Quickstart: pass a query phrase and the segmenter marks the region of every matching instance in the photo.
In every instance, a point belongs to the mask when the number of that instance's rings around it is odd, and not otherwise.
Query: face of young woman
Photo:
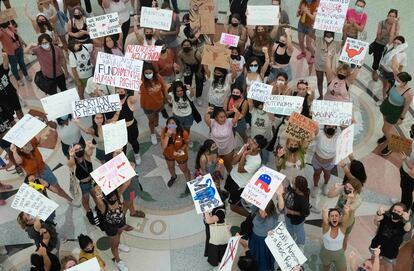
[[[104,118],[102,114],[97,114],[96,116],[95,114],[94,121],[97,125],[102,125],[104,120]]]
[[[177,87],[176,92],[176,96],[179,97],[183,97],[184,93],[183,88],[179,87]]]
[[[338,225],[340,221],[340,216],[339,212],[335,211],[331,211],[333,212],[330,212],[329,217],[329,223],[334,227],[338,226]]]
[[[298,84],[297,87],[298,95],[301,96],[305,96],[307,91],[307,85],[303,84]]]
[[[105,43],[108,48],[112,49],[114,47],[114,43],[113,41],[110,37],[106,37],[105,39]]]
[[[224,112],[220,112],[216,117],[216,121],[220,124],[221,124],[221,125],[225,123],[226,119],[226,114]]]

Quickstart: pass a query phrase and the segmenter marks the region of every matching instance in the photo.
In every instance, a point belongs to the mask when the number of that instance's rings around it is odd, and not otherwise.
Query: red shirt
[[[53,73],[53,60],[52,49],[48,50],[45,50],[39,46],[32,49],[34,55],[36,55],[40,65],[41,70],[44,76],[48,77],[48,78],[52,79],[54,78]],[[54,45],[55,55],[56,77],[57,77],[63,74],[62,65],[62,59],[64,58],[62,50],[58,47]]]
[[[17,34],[16,35],[12,34],[17,32],[15,27],[10,25],[8,29],[12,33],[8,33],[8,31],[4,29],[0,29],[0,42],[2,43],[3,49],[9,56],[14,56],[15,54],[16,49],[21,47],[20,39],[19,38]]]
[[[39,175],[43,170],[45,166],[42,156],[38,148],[39,143],[36,138],[34,138],[29,142],[32,144],[33,150],[31,153],[27,154],[20,151],[19,152],[20,157],[22,158],[22,162],[20,166],[23,168],[26,173],[27,176],[32,175]]]

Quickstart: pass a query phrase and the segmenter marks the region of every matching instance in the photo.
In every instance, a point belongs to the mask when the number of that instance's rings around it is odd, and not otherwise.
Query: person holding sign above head
[[[239,119],[233,130],[239,134],[242,139],[243,143],[247,143],[248,137],[246,132],[247,128],[247,123],[245,117],[248,112],[249,107],[247,99],[243,95],[242,87],[234,84],[232,86],[231,96],[226,98],[224,105],[224,109],[226,112],[228,118],[233,118],[235,114],[235,109],[240,112]]]
[[[172,20],[171,26],[169,31],[159,30],[157,30],[159,37],[166,43],[167,47],[168,48],[172,49],[175,55],[178,53],[179,44],[178,37],[180,30],[181,24],[180,19],[178,15],[175,11],[173,11],[171,20]],[[170,6],[170,5],[169,1],[164,1],[161,6],[161,9],[170,10],[172,10]]]
[[[45,33],[49,34],[52,37],[55,44],[58,44],[58,37],[54,30],[54,28],[52,25],[51,21],[47,18],[45,14],[41,13],[37,13],[36,17],[32,17],[29,13],[28,8],[26,3],[25,7],[25,11],[26,17],[30,20],[35,31],[38,35]]]
[[[119,44],[119,34],[115,34],[108,36],[104,37],[104,41],[103,46],[105,54],[106,53],[115,55],[122,56],[124,55],[122,50]]]
[[[270,73],[268,80],[269,82],[273,82],[280,73],[286,73],[288,76],[288,81],[292,80],[292,74],[291,67],[289,63],[293,52],[293,46],[291,38],[291,32],[290,28],[284,28],[285,33],[281,35],[278,41],[273,45],[272,50],[271,56],[272,56]]]
[[[279,6],[279,26],[277,30],[277,35],[276,33],[275,41],[278,41],[283,33],[285,28],[290,26],[290,22],[288,12],[287,14],[286,10],[282,9],[282,0],[271,0],[271,5]]]
[[[239,40],[237,48],[239,48],[241,54],[243,54],[244,53],[245,45],[247,41],[247,31],[245,27],[241,24],[241,18],[239,14],[235,13],[236,14],[231,14],[230,19],[230,23],[227,27],[224,32],[230,34],[234,35],[239,36]]]
[[[364,31],[365,26],[367,21],[367,14],[363,12],[366,5],[366,4],[365,0],[356,0],[355,7],[351,9],[348,9],[346,16],[346,19],[343,28],[343,41],[345,42],[347,38],[348,37],[356,39],[358,39],[358,34]]]
[[[172,84],[176,78],[176,73],[178,73],[180,69],[178,65],[175,61],[175,55],[173,50],[169,48],[167,48],[165,43],[164,41],[159,39],[155,42],[155,46],[162,46],[161,53],[158,60],[151,63],[153,64],[155,70],[162,76],[166,84]]]
[[[71,18],[71,22],[67,25],[69,25],[68,30],[69,40],[74,39],[84,44],[88,43],[92,43],[92,41],[90,38],[89,33],[87,28],[86,19],[84,15],[83,10],[79,7],[75,7],[73,10],[73,18]]]
[[[267,66],[263,63],[266,63],[269,57],[268,52],[272,49],[273,41],[276,35],[278,26],[274,26],[270,34],[267,30],[267,26],[256,26],[255,29],[248,27],[248,34],[251,44],[244,53],[244,55],[247,60],[251,57],[257,57],[262,65],[266,67],[265,73],[268,74]],[[266,51],[263,49],[266,48]]]
[[[301,53],[297,56],[297,60],[300,60],[306,57],[306,49],[310,52],[311,56],[308,60],[308,64],[313,64],[315,61],[314,54],[315,56],[315,50],[312,44],[315,36],[315,31],[313,27],[316,15],[320,0],[301,0],[299,4],[298,9],[295,16],[299,17],[298,26],[298,37]],[[305,38],[306,40],[306,48],[305,46]]]
[[[126,3],[130,0],[101,0],[102,2],[102,7],[104,10],[105,14],[114,13],[114,12],[118,13],[119,19],[119,23],[121,24],[122,34],[122,46],[124,46],[130,27],[130,13],[129,9],[126,5]]]
[[[143,30],[141,32],[140,29],[138,27],[139,22],[139,18],[138,15],[135,15],[134,18],[134,33],[136,37],[138,45],[155,45],[155,43],[158,37],[152,28],[143,28]]]
[[[56,131],[61,142],[62,151],[66,158],[69,159],[69,149],[72,144],[81,143],[85,143],[81,133],[80,129],[76,123],[79,120],[73,120],[72,114],[68,114],[63,116],[56,119],[56,121],[50,124]]]
[[[268,49],[267,47],[263,47],[262,49],[265,54],[266,55],[264,63],[262,67],[260,60],[256,57],[251,57],[247,59],[246,64],[246,68],[244,72],[244,83],[246,87],[246,92],[244,93],[248,94],[251,85],[256,81],[260,82],[264,82],[266,72],[269,66],[270,60],[268,53]]]
[[[228,70],[220,67],[215,67],[212,76],[210,71],[207,65],[205,69],[207,78],[209,78],[209,83],[210,87],[208,95],[208,100],[209,106],[213,107],[215,111],[224,107],[226,101],[230,95],[231,91],[231,82],[235,79],[231,73],[228,73]]]

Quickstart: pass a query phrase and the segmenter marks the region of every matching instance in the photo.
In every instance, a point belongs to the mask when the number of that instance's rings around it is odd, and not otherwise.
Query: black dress
[[[207,257],[207,261],[213,266],[218,266],[219,263],[224,255],[225,251],[227,247],[227,244],[221,245],[214,245],[209,243],[210,235],[210,231],[209,224],[205,224],[206,236],[205,249],[204,256]],[[216,215],[219,219],[217,223],[224,223],[225,221],[225,209],[223,205],[212,210],[211,215]]]

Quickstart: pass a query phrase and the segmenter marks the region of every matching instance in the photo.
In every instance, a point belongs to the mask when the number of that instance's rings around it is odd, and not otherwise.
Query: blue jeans
[[[21,48],[17,48],[15,52],[15,55],[10,55],[8,56],[11,68],[11,71],[16,80],[18,81],[20,80],[20,76],[18,70],[17,65],[19,65],[21,70],[25,77],[26,76],[28,75],[26,65],[24,61],[24,57],[23,48],[19,47]]]
[[[285,220],[286,228],[289,233],[298,245],[304,245],[305,243],[305,237],[304,222],[300,223],[301,224],[295,225],[291,224],[290,219],[289,217],[285,216]]]

